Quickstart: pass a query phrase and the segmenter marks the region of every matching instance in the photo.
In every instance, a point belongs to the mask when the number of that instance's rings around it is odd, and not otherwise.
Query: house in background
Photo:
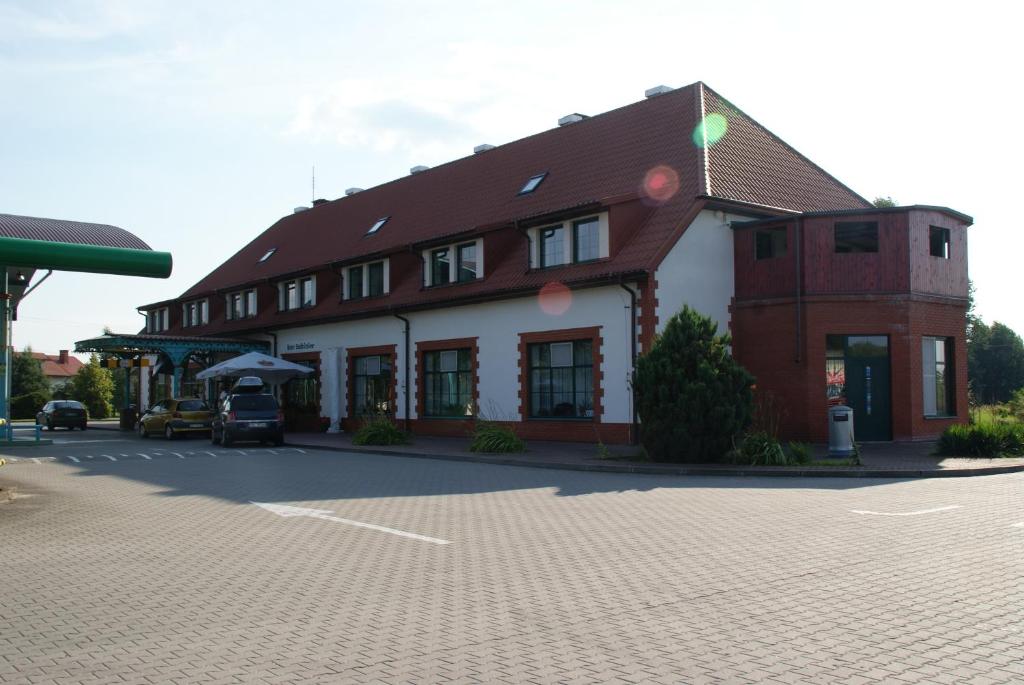
[[[49,383],[51,390],[55,390],[69,382],[84,365],[78,358],[70,355],[68,350],[60,350],[58,355],[52,355],[36,352],[31,353],[31,357],[40,361],[43,373]]]
[[[282,399],[296,427],[323,415],[348,429],[375,412],[389,414],[419,434],[463,435],[475,415],[511,422],[525,438],[615,442],[635,441],[640,425],[632,400],[631,379],[636,356],[648,350],[667,320],[686,303],[734,334],[734,355],[758,377],[758,392],[774,394],[783,404],[785,437],[824,440],[829,403],[845,400],[857,410],[858,439],[915,439],[935,436],[950,422],[966,420],[966,230],[971,218],[942,207],[907,207],[878,210],[701,82],[677,89],[654,87],[638,102],[594,117],[570,113],[549,130],[502,146],[478,145],[471,155],[431,169],[413,166],[409,175],[367,190],[349,188],[339,200],[318,200],[282,218],[179,297],[146,305],[147,333],[171,336],[247,338],[269,341],[275,353],[316,369],[311,379],[290,382]]]

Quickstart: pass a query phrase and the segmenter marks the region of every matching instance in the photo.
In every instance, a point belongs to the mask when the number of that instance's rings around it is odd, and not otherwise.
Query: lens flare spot
[[[554,281],[548,283],[542,287],[538,295],[538,303],[543,312],[551,316],[559,316],[565,313],[570,307],[572,303],[572,294],[569,288],[560,282]]]
[[[717,113],[713,113],[706,116],[695,128],[692,136],[694,144],[698,147],[710,147],[719,141],[726,135],[728,128],[728,121],[724,115]]]
[[[666,202],[679,191],[679,177],[675,170],[665,165],[659,165],[649,170],[645,175],[642,187],[642,193],[645,197],[658,202]]]

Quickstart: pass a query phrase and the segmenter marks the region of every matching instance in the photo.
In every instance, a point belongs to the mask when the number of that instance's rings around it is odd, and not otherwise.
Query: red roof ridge
[[[867,207],[873,207],[872,203],[814,162],[787,142],[764,126],[759,122],[719,93],[699,80],[697,84],[700,94],[699,102],[701,107],[700,120],[704,121],[707,114],[704,93],[705,89],[711,93],[733,110],[742,116],[760,131],[776,142],[780,144],[804,162],[861,201]],[[714,197],[719,197],[723,199],[737,199],[716,195],[712,190],[710,164],[708,152],[713,146],[702,148],[703,166],[708,175],[707,182],[707,195]]]

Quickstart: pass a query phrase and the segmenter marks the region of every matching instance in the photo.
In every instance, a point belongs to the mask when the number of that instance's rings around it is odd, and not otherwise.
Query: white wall
[[[734,293],[734,267],[733,232],[727,222],[749,218],[730,215],[718,211],[704,210],[695,219],[656,270],[658,305],[656,311],[658,318],[657,332],[661,332],[668,320],[686,304],[703,314],[710,316],[718,323],[718,333],[727,333],[730,319],[728,308]]]
[[[572,292],[572,304],[564,314],[553,316],[542,311],[535,297],[446,308],[406,314],[410,322],[410,371],[414,374],[416,341],[478,337],[480,411],[491,419],[519,420],[519,333],[597,326],[601,326],[604,381],[602,386],[604,390],[602,423],[629,423],[632,416],[631,396],[628,383],[631,368],[629,336],[629,296],[618,285]],[[397,346],[397,417],[404,418],[405,372],[403,322],[391,315],[377,318],[278,331],[278,353],[321,351],[321,410],[335,421],[347,414],[346,348],[393,344]],[[409,401],[411,418],[416,418],[416,403],[414,395]]]

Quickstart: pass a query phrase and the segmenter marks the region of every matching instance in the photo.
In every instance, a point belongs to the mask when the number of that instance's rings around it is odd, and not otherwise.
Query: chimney
[[[344,191],[345,196],[350,196],[363,191],[363,189],[358,187],[350,187]]]
[[[581,121],[589,117],[579,113],[573,113],[562,117],[558,119],[558,126],[564,126]]]
[[[327,199],[319,198],[314,200],[313,200],[312,204],[314,207],[322,204],[326,204],[328,201]]]
[[[476,146],[473,149],[474,154],[479,154],[485,152],[489,150],[494,149],[494,145],[484,143]]]
[[[66,364],[68,362],[69,350],[60,350],[59,352],[58,363],[62,365]]]
[[[293,211],[294,214],[298,214],[310,208],[304,205],[302,206],[296,206]]]
[[[422,165],[418,165],[410,168],[410,174],[417,174],[426,171],[430,167]]]
[[[672,91],[674,89],[665,85],[659,85],[645,90],[645,97],[649,99]]]

